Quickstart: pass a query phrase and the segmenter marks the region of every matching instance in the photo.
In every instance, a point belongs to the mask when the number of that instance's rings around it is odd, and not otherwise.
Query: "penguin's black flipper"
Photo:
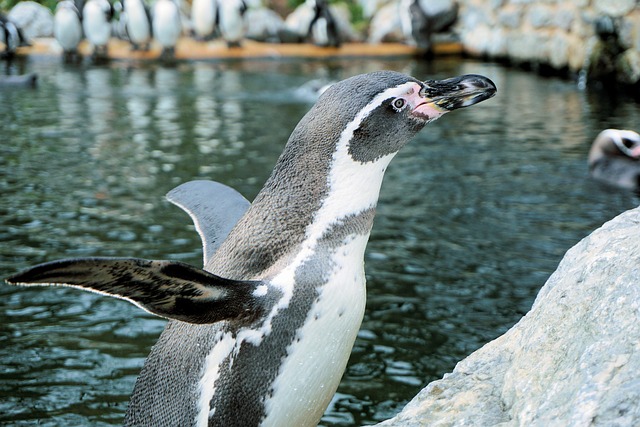
[[[124,299],[151,313],[163,317],[198,324],[206,324],[224,320],[250,320],[262,314],[261,304],[253,293],[261,286],[267,286],[261,281],[236,281],[223,278],[184,263],[130,258],[79,258],[63,260],[40,264],[6,279],[7,283],[17,285],[60,285],[74,287]]]
[[[170,191],[166,196],[169,201],[181,208],[189,214],[202,240],[203,248],[204,266],[206,264],[224,240],[240,218],[244,215],[250,204],[241,194],[232,188],[214,181],[202,180],[197,180],[184,183]]]

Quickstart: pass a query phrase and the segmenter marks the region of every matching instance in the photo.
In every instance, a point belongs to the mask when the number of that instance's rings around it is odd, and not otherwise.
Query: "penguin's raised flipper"
[[[151,313],[163,317],[198,324],[206,324],[224,320],[250,320],[262,314],[261,305],[253,294],[258,287],[264,286],[264,282],[254,281],[236,281],[223,278],[184,263],[130,258],[79,258],[55,261],[38,265],[5,279],[7,283],[17,285],[58,285],[74,287],[124,299]]]
[[[189,214],[202,240],[203,248],[204,266],[207,263],[234,226],[250,206],[250,202],[234,189],[218,182],[205,180],[198,180],[185,183],[171,190],[166,196],[168,200],[182,209]]]

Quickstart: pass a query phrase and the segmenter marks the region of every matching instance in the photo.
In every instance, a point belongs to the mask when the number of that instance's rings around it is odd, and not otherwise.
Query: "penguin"
[[[151,30],[151,20],[148,8],[143,0],[122,0],[123,9],[126,21],[125,22],[126,33],[128,38],[132,44],[134,50],[149,50],[152,35]]]
[[[9,87],[14,88],[36,88],[38,79],[38,74],[34,72],[25,74],[19,75],[12,75],[0,76],[0,87],[7,88]]]
[[[179,6],[172,0],[157,0],[153,6],[153,16],[152,23],[153,35],[155,39],[162,47],[161,58],[166,59],[173,58],[175,54],[175,46],[181,34],[181,20]]]
[[[216,0],[193,0],[191,8],[191,18],[196,39],[208,41],[212,39],[218,22],[218,5]]]
[[[595,138],[589,151],[588,162],[590,175],[597,180],[622,188],[640,192],[640,135],[634,131],[628,130],[606,129]]]
[[[84,6],[82,14],[83,18],[82,22],[84,33],[89,42],[93,45],[93,52],[92,56],[94,60],[99,60],[106,59],[108,55],[108,43],[111,36],[111,20],[113,16],[113,8],[110,2],[106,0],[88,0]]]
[[[245,27],[244,16],[247,10],[247,6],[244,0],[223,0],[218,5],[218,25],[221,36],[226,42],[228,47],[240,47],[245,34]]]
[[[428,52],[431,52],[433,34],[444,29],[453,24],[457,16],[458,8],[458,4],[449,0],[402,0],[400,4],[400,16],[401,28],[405,38],[408,43]]]
[[[57,4],[54,16],[54,37],[63,49],[63,57],[65,62],[69,62],[78,57],[77,47],[82,39],[83,35],[81,11],[72,0],[64,0]]]
[[[475,74],[425,82],[395,71],[380,71],[352,77],[330,86],[295,127],[269,178],[252,203],[230,187],[210,181],[188,182],[171,191],[167,198],[190,214],[203,241],[204,269],[178,262],[123,258],[85,258],[62,260],[39,265],[6,279],[9,284],[36,285],[55,284],[76,287],[127,300],[152,313],[170,319],[150,353],[136,382],[124,423],[128,426],[154,425],[207,426],[316,426],[340,382],[364,314],[365,298],[364,252],[372,226],[383,175],[392,158],[423,127],[448,112],[486,100],[497,92],[490,79]]]
[[[15,23],[10,20],[2,13],[0,13],[0,41],[4,46],[4,50],[0,54],[0,59],[10,59],[15,55],[16,49],[20,46],[25,46],[29,45],[26,40],[20,28]]]
[[[324,47],[339,47],[341,44],[340,36],[337,29],[337,25],[326,0],[307,0],[313,11],[313,17],[309,25],[307,36],[307,38],[313,41],[316,45]]]

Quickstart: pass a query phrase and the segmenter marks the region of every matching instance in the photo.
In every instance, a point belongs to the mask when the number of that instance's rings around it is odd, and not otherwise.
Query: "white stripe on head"
[[[415,82],[408,82],[385,90],[374,97],[371,102],[364,106],[342,132],[334,154],[328,177],[328,195],[314,219],[308,230],[308,235],[311,240],[317,241],[330,226],[338,220],[349,215],[357,214],[376,205],[384,173],[388,165],[396,153],[391,153],[376,160],[365,164],[353,159],[349,152],[349,145],[355,132],[369,115],[385,101],[390,98],[404,96],[413,91],[419,91],[419,85]]]

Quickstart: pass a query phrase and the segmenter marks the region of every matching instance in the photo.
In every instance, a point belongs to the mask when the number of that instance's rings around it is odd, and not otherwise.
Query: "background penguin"
[[[0,75],[0,87],[23,88],[35,88],[37,85],[38,75],[34,72],[20,75],[8,75],[4,76]]]
[[[13,57],[17,48],[20,46],[27,46],[29,44],[24,37],[19,27],[5,16],[4,14],[0,12],[0,43],[4,44],[4,50],[0,54],[0,58],[5,59],[9,59]]]
[[[84,6],[82,15],[83,17],[82,24],[85,35],[88,40],[93,46],[93,51],[92,56],[94,60],[99,60],[107,58],[108,54],[108,43],[111,36],[111,20],[113,16],[113,6],[106,0],[88,0]]]
[[[247,10],[247,6],[244,0],[223,0],[218,5],[218,24],[221,35],[229,47],[237,47],[241,46],[241,42],[245,34],[245,27],[244,16]]]
[[[181,34],[181,20],[179,6],[172,0],[158,0],[154,3],[153,10],[153,16],[152,25],[154,38],[162,47],[161,58],[166,59],[174,57],[175,51],[175,46]]]
[[[216,0],[193,0],[191,8],[191,18],[196,39],[201,40],[210,40],[212,39],[218,23],[218,5]]]
[[[309,25],[307,36],[307,38],[311,40],[317,45],[324,47],[339,47],[341,43],[340,37],[337,29],[337,25],[326,0],[307,0],[313,11],[313,17]]]
[[[132,44],[134,50],[148,50],[151,42],[151,21],[148,8],[142,0],[122,0],[124,15],[125,13],[125,23],[126,33],[128,38]]]
[[[134,389],[124,425],[235,426],[316,426],[340,382],[364,313],[365,298],[364,252],[372,225],[383,175],[392,158],[423,126],[452,110],[476,104],[495,95],[495,85],[483,76],[469,75],[438,81],[421,81],[397,72],[382,71],[353,77],[330,86],[293,131],[269,179],[251,205],[231,188],[215,183],[188,183],[171,192],[168,197],[191,214],[204,243],[204,270],[171,261],[151,261],[132,258],[89,258],[64,260],[40,265],[7,279],[12,284],[64,284],[124,298],[150,312],[171,319],[147,359]]]
[[[62,0],[56,7],[54,18],[54,37],[63,49],[64,62],[68,62],[78,57],[77,52],[78,45],[82,39],[83,35],[81,11],[72,0]]]
[[[640,192],[640,135],[634,131],[613,129],[606,129],[597,136],[592,144],[588,158],[589,169],[592,177],[601,181],[618,187]]]
[[[402,0],[400,4],[400,17],[401,27],[406,41],[410,44],[414,45],[423,50],[429,51],[432,46],[432,38],[435,33],[443,30],[454,23],[457,17],[458,8],[458,4],[449,0]]]

